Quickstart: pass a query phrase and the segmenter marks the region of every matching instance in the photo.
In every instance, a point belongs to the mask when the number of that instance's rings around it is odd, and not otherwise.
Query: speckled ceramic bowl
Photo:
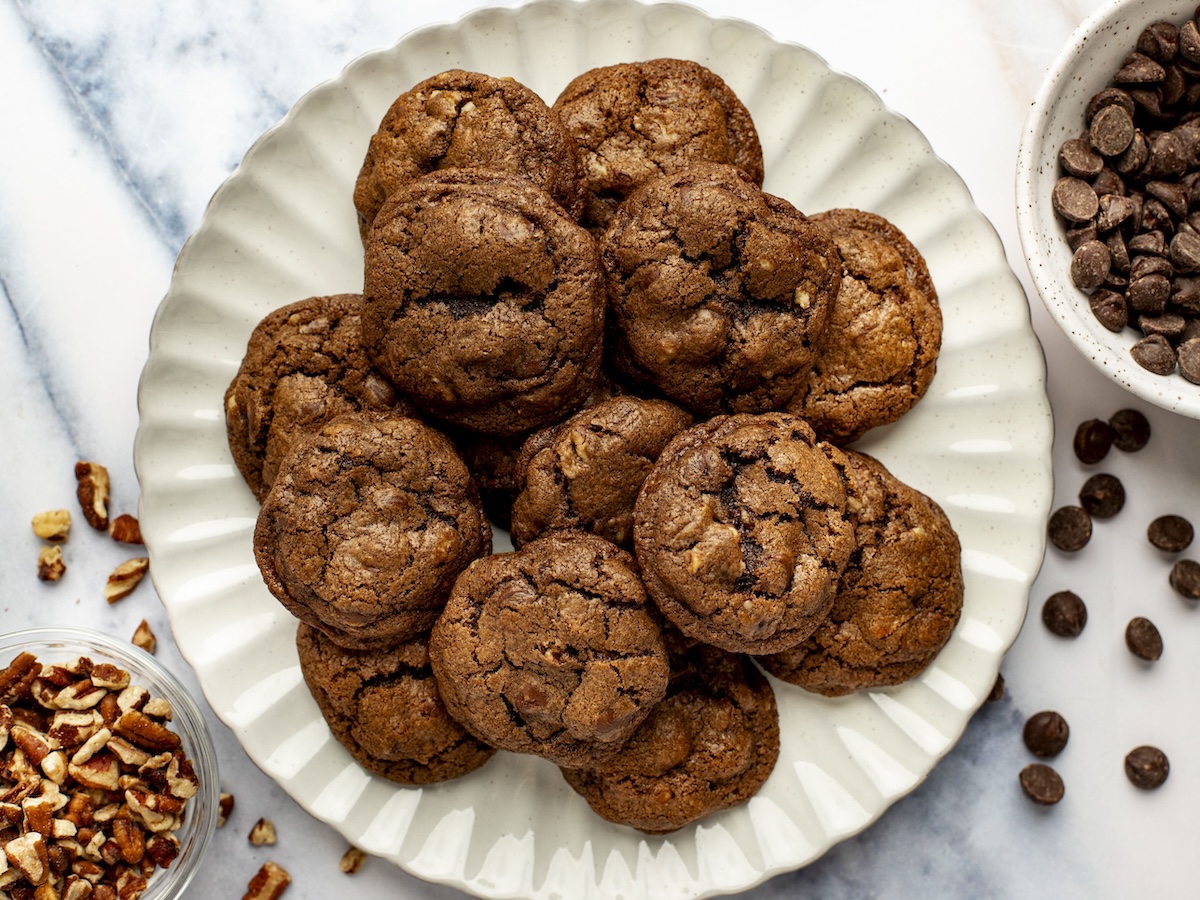
[[[1080,25],[1052,65],[1030,111],[1018,153],[1016,191],[1018,221],[1023,248],[1037,292],[1057,323],[1094,365],[1138,397],[1159,406],[1195,418],[1200,418],[1200,387],[1177,374],[1158,376],[1137,365],[1129,351],[1141,334],[1131,326],[1116,334],[1102,326],[1091,311],[1086,294],[1074,286],[1069,271],[1072,253],[1066,241],[1064,228],[1051,207],[1051,192],[1061,173],[1056,159],[1063,141],[1085,134],[1084,110],[1089,99],[1106,85],[1135,45],[1139,34],[1150,23],[1165,20],[1180,25],[1196,12],[1197,0],[1115,0],[1106,4]]]

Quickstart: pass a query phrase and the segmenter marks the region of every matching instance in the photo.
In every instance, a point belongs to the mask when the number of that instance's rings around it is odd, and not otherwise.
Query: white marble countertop
[[[833,68],[859,77],[923,131],[936,152],[958,171],[999,234],[1030,300],[1032,321],[1047,354],[1049,394],[1056,419],[1054,507],[1073,501],[1087,473],[1071,452],[1076,424],[1130,406],[1144,410],[1154,427],[1151,443],[1141,454],[1115,454],[1101,467],[1123,479],[1129,499],[1120,516],[1099,526],[1088,552],[1070,556],[1051,549],[1032,590],[1026,626],[1005,660],[1006,696],[977,713],[959,744],[923,784],[861,835],[848,839],[803,871],[779,876],[745,894],[757,898],[1194,896],[1195,809],[1200,808],[1200,734],[1193,695],[1200,678],[1200,611],[1167,587],[1168,561],[1145,540],[1145,525],[1160,513],[1179,512],[1200,523],[1200,423],[1160,411],[1124,394],[1069,346],[1036,297],[1020,250],[1013,201],[1014,161],[1025,114],[1050,61],[1096,0],[846,0],[704,0],[695,4],[716,15],[740,17],[817,51]],[[39,510],[74,505],[73,464],[81,458],[102,462],[112,472],[114,512],[134,512],[139,498],[131,453],[138,420],[136,393],[152,317],[170,281],[173,261],[211,196],[258,135],[277,121],[300,96],[365,51],[388,45],[418,26],[454,19],[485,3],[445,0],[435,7],[356,0],[335,4],[289,0],[178,0],[169,4],[124,0],[13,0],[0,6],[0,331],[0,420],[13,429],[3,451],[0,528],[3,629],[68,622],[129,636],[144,617],[159,635],[159,658],[196,688],[149,581],[118,605],[103,602],[103,579],[127,550],[84,533],[72,543],[68,576],[50,588],[35,578],[37,546],[28,521]],[[225,788],[237,797],[236,813],[216,837],[189,897],[237,897],[264,859],[275,859],[295,877],[286,897],[449,898],[461,893],[422,882],[374,858],[352,877],[337,870],[345,840],[302,810],[249,760],[230,731],[209,711]],[[1040,709],[1057,709],[1071,723],[1071,743],[1054,763],[1067,784],[1067,799],[1053,808],[1037,808],[1019,792],[1016,773],[1032,758],[1020,740],[1024,719]],[[1044,598],[1068,587],[1088,601],[1090,623],[1075,642],[1052,637],[1039,620]],[[1123,755],[1142,742],[1160,746],[1173,762],[1169,781],[1157,792],[1136,791],[1122,775]],[[1134,615],[1148,615],[1162,630],[1167,652],[1153,667],[1142,664],[1123,647],[1123,626]],[[245,835],[259,815],[273,819],[280,835],[275,847],[251,847]]]

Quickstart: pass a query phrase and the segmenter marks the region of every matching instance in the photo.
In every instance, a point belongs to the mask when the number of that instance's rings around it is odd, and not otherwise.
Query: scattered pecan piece
[[[147,621],[144,618],[137,627],[132,637],[131,642],[147,652],[152,654],[156,652],[157,642],[156,636],[149,626]]]
[[[60,547],[51,545],[42,547],[38,553],[37,576],[41,581],[53,583],[59,581],[65,573],[67,568]]]
[[[216,825],[220,827],[224,826],[228,820],[234,809],[235,803],[235,798],[233,794],[226,792],[220,792],[219,796],[218,815]]]
[[[65,509],[43,511],[34,515],[31,523],[34,534],[38,537],[52,544],[60,544],[66,542],[69,536],[71,525],[71,516],[69,511]]]
[[[129,595],[141,581],[149,569],[149,559],[145,557],[134,557],[120,564],[109,574],[105,588],[105,598],[109,604],[115,603]]]
[[[241,900],[278,900],[282,895],[291,882],[290,874],[283,868],[272,862],[268,861],[262,866],[249,883],[247,891]]]
[[[366,855],[364,851],[351,845],[344,853],[339,862],[339,868],[343,873],[350,874],[356,873],[360,868],[365,859]]]
[[[109,473],[105,467],[92,462],[80,461],[75,464],[75,475],[77,482],[77,496],[85,519],[92,527],[102,531],[107,529],[109,523],[108,504],[110,488]]]
[[[248,837],[250,843],[255,846],[270,845],[274,845],[277,840],[277,836],[275,826],[271,820],[264,818],[259,818],[250,831]]]
[[[109,528],[109,533],[112,539],[120,543],[139,545],[144,543],[140,530],[140,525],[137,518],[129,514],[121,514],[111,521]]]

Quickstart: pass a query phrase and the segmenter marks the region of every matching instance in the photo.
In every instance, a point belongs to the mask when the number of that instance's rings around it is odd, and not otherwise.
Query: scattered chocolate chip
[[[1147,534],[1150,543],[1162,551],[1172,553],[1179,552],[1187,548],[1193,540],[1194,532],[1192,524],[1182,516],[1171,514],[1158,517],[1148,525]]]
[[[1051,543],[1057,548],[1065,552],[1075,552],[1083,548],[1089,541],[1092,533],[1092,524],[1090,516],[1084,508],[1076,506],[1064,506],[1054,511],[1049,520],[1048,533]]]
[[[1176,364],[1175,352],[1166,338],[1161,335],[1150,335],[1139,340],[1133,345],[1130,351],[1132,357],[1136,363],[1146,370],[1158,375],[1168,375],[1173,372]]]
[[[1058,803],[1063,797],[1065,792],[1064,785],[1060,776],[1054,769],[1047,765],[1040,763],[1032,763],[1021,770],[1019,777],[1021,787],[1026,796],[1036,803],[1043,805],[1052,805]]]
[[[1200,338],[1194,337],[1183,341],[1179,345],[1177,351],[1177,358],[1180,371],[1184,378],[1194,384],[1200,384]]]
[[[1151,434],[1151,426],[1144,414],[1137,410],[1129,408],[1117,411],[1107,420],[1114,433],[1113,446],[1124,452],[1137,452],[1144,448],[1148,442]]]
[[[1091,97],[1085,110],[1085,122],[1091,123],[1099,111],[1108,106],[1115,105],[1122,107],[1132,116],[1136,108],[1134,101],[1125,90],[1112,86],[1103,89]]]
[[[1163,644],[1161,636],[1157,628],[1149,619],[1142,617],[1135,617],[1128,623],[1125,633],[1125,641],[1130,651],[1143,660],[1154,661],[1161,657],[1163,650]]]
[[[1176,561],[1169,575],[1169,584],[1181,595],[1189,599],[1200,599],[1200,563],[1189,559],[1181,559]]]
[[[1091,419],[1078,424],[1073,439],[1073,449],[1077,458],[1085,464],[1091,465],[1102,461],[1108,453],[1115,440],[1115,431],[1109,423],[1100,419]]]
[[[1200,33],[1197,29],[1197,22],[1193,19],[1186,22],[1180,29],[1178,41],[1179,54],[1190,62],[1200,63]]]
[[[1087,621],[1087,610],[1084,601],[1072,591],[1064,590],[1053,594],[1044,602],[1042,610],[1042,619],[1047,628],[1055,635],[1066,638],[1075,638],[1083,631]]]
[[[1163,752],[1156,747],[1145,745],[1134,749],[1127,754],[1124,765],[1126,775],[1133,785],[1144,790],[1156,789],[1164,783],[1169,773],[1169,761]]]
[[[1069,736],[1069,728],[1064,718],[1058,712],[1046,710],[1036,713],[1026,721],[1023,731],[1023,739],[1028,749],[1037,757],[1046,758],[1057,756],[1066,746]]]
[[[1172,23],[1162,21],[1153,23],[1145,28],[1139,36],[1136,44],[1137,50],[1155,61],[1165,64],[1173,60],[1178,50],[1179,42],[1179,29]]]
[[[1111,474],[1099,473],[1089,478],[1084,484],[1079,493],[1080,505],[1094,518],[1110,518],[1116,515],[1123,507],[1125,500],[1125,492],[1121,481]]]

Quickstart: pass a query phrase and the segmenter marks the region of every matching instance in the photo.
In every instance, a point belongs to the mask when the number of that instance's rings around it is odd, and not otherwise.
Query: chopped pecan
[[[30,697],[31,687],[34,681],[40,675],[41,667],[33,654],[22,652],[5,668],[0,671],[0,702],[7,704]]]
[[[112,691],[115,690],[119,691],[128,687],[130,683],[130,676],[128,672],[111,663],[101,663],[93,665],[90,674],[92,685]]]
[[[93,893],[93,888],[91,883],[76,875],[71,875],[66,879],[60,900],[91,900]]]
[[[21,876],[32,885],[36,886],[44,882],[49,874],[49,862],[46,843],[42,835],[36,832],[29,832],[6,843],[4,847],[5,856],[12,867],[19,871]]]
[[[137,627],[131,639],[132,643],[151,654],[155,653],[157,645],[157,641],[156,636],[149,626],[147,621],[144,618]]]
[[[277,840],[277,836],[275,826],[271,820],[264,818],[259,818],[254,824],[249,832],[248,839],[253,846],[274,845]]]
[[[76,766],[84,765],[98,752],[106,747],[111,742],[112,734],[108,727],[100,727],[87,740],[80,744],[72,756],[70,762]]]
[[[39,696],[39,701],[49,709],[60,710],[86,710],[94,708],[108,692],[105,688],[94,685],[89,677],[65,686],[54,693],[53,697],[46,696],[44,700]]]
[[[12,725],[10,736],[13,743],[23,751],[27,759],[35,766],[39,766],[48,754],[55,749],[59,749],[57,743],[46,735],[22,723]]]
[[[278,900],[291,882],[290,874],[284,869],[275,863],[269,861],[264,863],[249,883],[247,890],[242,900]]]
[[[180,848],[178,838],[169,833],[153,833],[146,838],[145,848],[147,856],[161,868],[168,868],[178,855]]]
[[[129,514],[121,514],[111,521],[109,528],[109,533],[113,540],[122,543],[140,545],[144,543],[140,530],[140,526],[137,518]]]
[[[133,864],[140,863],[145,853],[145,833],[133,823],[130,819],[119,817],[114,819],[111,825],[113,839],[120,849],[120,856],[126,863]]]
[[[220,792],[218,808],[217,827],[221,827],[225,825],[233,811],[235,804],[235,798],[233,794],[226,792]]]
[[[37,577],[43,582],[58,582],[65,575],[67,567],[60,547],[51,545],[40,548],[37,563]]]
[[[52,544],[60,544],[66,542],[69,536],[71,524],[71,516],[69,511],[64,509],[46,511],[35,514],[32,518],[32,530],[36,536]]]
[[[174,750],[180,746],[181,740],[177,734],[137,709],[130,709],[122,714],[113,726],[113,731],[140,747],[151,751]]]
[[[108,506],[110,487],[109,473],[106,468],[92,462],[80,461],[75,464],[75,476],[77,480],[77,497],[86,521],[94,528],[102,531],[107,529],[109,521]]]
[[[339,861],[339,868],[343,873],[350,874],[356,873],[360,868],[365,859],[366,855],[362,850],[354,846],[349,846]]]
[[[117,566],[108,576],[105,588],[105,598],[109,604],[113,604],[127,597],[143,579],[149,568],[150,560],[146,557],[136,557],[125,561]]]
[[[117,790],[119,786],[120,768],[119,760],[112,754],[102,750],[80,764],[68,763],[68,774],[76,780],[81,786],[98,788],[104,790]]]

